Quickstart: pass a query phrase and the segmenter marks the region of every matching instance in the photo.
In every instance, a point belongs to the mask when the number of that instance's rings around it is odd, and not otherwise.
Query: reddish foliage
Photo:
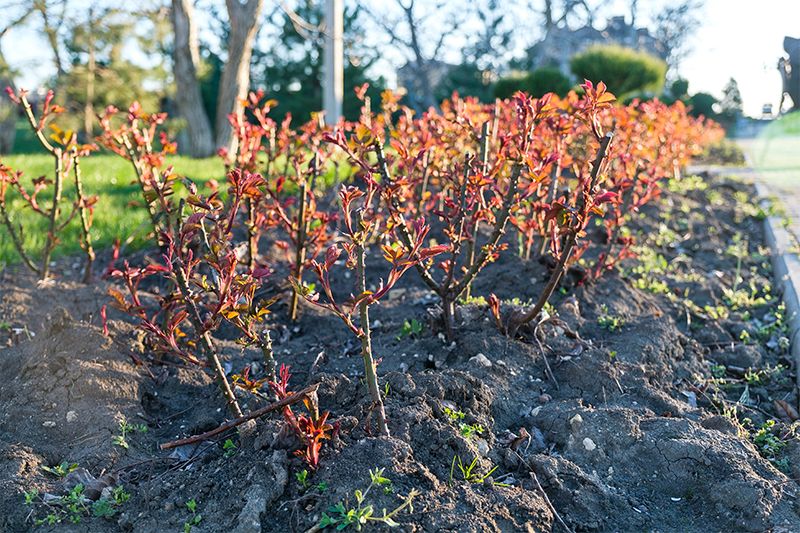
[[[294,431],[303,444],[303,447],[294,453],[300,457],[313,469],[317,469],[319,464],[319,456],[323,441],[330,438],[330,432],[334,427],[327,422],[330,413],[326,411],[320,414],[315,400],[305,399],[304,405],[308,414],[295,415],[290,405],[283,408],[284,419],[288,427]],[[281,400],[292,394],[288,385],[291,375],[287,366],[281,365],[278,379],[269,383],[270,387],[275,393],[278,399]]]

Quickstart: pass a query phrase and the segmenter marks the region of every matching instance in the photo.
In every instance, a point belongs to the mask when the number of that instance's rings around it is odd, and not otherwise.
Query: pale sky
[[[739,83],[746,114],[760,116],[763,104],[772,103],[776,108],[780,97],[781,81],[777,69],[778,58],[783,54],[782,42],[785,35],[800,37],[800,0],[706,0],[700,26],[691,40],[692,50],[681,66],[679,73],[690,81],[690,94],[699,91],[709,92],[719,97],[723,87],[731,76]],[[18,85],[30,88],[39,85],[52,71],[48,48],[42,38],[34,32],[25,29],[11,31],[3,40],[3,49],[10,64],[19,71]],[[649,14],[656,12],[671,0],[640,0],[641,18],[646,20]],[[630,4],[625,0],[614,0],[608,14],[628,14]],[[379,3],[387,0],[375,0]]]
[[[762,0],[755,2],[748,0],[706,0],[705,17],[692,42],[693,50],[680,69],[682,75],[690,81],[690,92],[703,91],[718,95],[730,76],[735,78],[739,85],[746,114],[759,117],[763,103],[772,103],[776,109],[780,99],[781,79],[777,69],[778,58],[783,54],[783,38],[787,35],[800,38],[800,0]]]

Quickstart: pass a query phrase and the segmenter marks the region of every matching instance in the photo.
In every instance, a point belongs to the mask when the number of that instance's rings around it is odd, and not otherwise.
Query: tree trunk
[[[197,75],[197,68],[199,64],[199,49],[192,0],[172,0],[172,22],[175,40],[173,49],[174,74],[177,91],[176,103],[180,114],[186,122],[186,137],[188,141],[188,154],[194,157],[206,157],[213,154],[214,150],[213,134],[210,121],[205,111]]]
[[[0,98],[0,154],[7,154],[12,152],[13,148],[16,130],[16,121],[17,117],[16,108],[8,98]],[[3,55],[2,50],[0,50],[0,87],[10,87],[14,90],[14,85],[9,68]]]
[[[57,7],[48,4],[47,0],[35,0],[32,5],[32,9],[38,11],[42,19],[43,29],[44,33],[53,55],[52,59],[56,72],[56,77],[57,83],[62,82],[65,74],[64,63],[62,59],[59,37],[58,33],[65,20],[66,4],[61,4],[61,12],[55,15],[55,24],[53,20],[53,14],[50,10]]]
[[[227,46],[228,57],[224,67],[220,84],[215,124],[216,128],[216,145],[220,148],[226,148],[232,152],[235,148],[235,141],[227,116],[233,113],[240,115],[244,112],[240,101],[246,97],[249,89],[250,77],[250,63],[254,39],[257,33],[259,16],[263,5],[263,0],[226,0],[226,4],[230,23],[230,30]]]
[[[431,107],[436,106],[430,71],[431,63],[424,57],[418,37],[417,22],[413,13],[413,2],[407,6],[403,8],[410,33],[410,47],[414,55],[415,66],[414,70],[417,84],[417,90],[420,94],[420,100],[417,107],[419,111],[424,111]]]

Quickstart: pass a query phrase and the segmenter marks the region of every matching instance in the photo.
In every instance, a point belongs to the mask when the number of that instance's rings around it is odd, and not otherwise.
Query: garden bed
[[[332,440],[324,446],[319,471],[302,476],[305,464],[290,452],[296,445],[277,416],[262,418],[248,435],[231,432],[198,444],[160,452],[160,443],[212,429],[226,419],[225,401],[207,373],[196,367],[147,364],[140,335],[125,315],[109,309],[108,335],[104,335],[100,309],[107,301],[106,282],[85,286],[71,258],[59,262],[60,279],[41,283],[12,267],[2,272],[0,384],[0,530],[27,531],[53,512],[43,503],[26,504],[25,493],[64,495],[64,483],[83,471],[125,489],[111,518],[82,516],[81,523],[52,526],[54,531],[219,531],[302,531],[314,527],[337,502],[355,508],[354,492],[370,486],[370,470],[385,469],[364,498],[378,516],[399,506],[413,489],[420,494],[393,518],[409,531],[483,531],[487,530],[576,531],[791,531],[800,521],[796,479],[800,479],[800,443],[795,435],[797,398],[779,296],[770,291],[772,276],[752,186],[721,176],[677,180],[629,223],[639,242],[638,255],[598,282],[575,284],[568,275],[551,301],[553,320],[512,340],[498,332],[487,305],[478,298],[459,306],[454,343],[445,342],[433,297],[416,276],[407,275],[373,311],[373,338],[391,438],[381,438],[364,422],[370,409],[357,342],[335,317],[304,304],[298,324],[289,323],[284,312],[275,312],[271,324],[276,360],[291,366],[293,391],[319,382],[319,404],[337,424]],[[507,308],[537,297],[548,276],[547,266],[509,253],[487,267],[474,286],[474,295],[497,294]],[[263,358],[256,349],[239,347],[222,329],[217,340],[231,374],[249,364],[255,375]],[[243,408],[253,409],[267,402],[244,395]],[[384,263],[378,253],[367,262]]]

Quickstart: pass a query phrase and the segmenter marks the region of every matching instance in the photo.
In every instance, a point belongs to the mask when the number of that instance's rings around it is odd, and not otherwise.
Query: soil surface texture
[[[778,294],[770,294],[771,274],[752,186],[729,178],[707,175],[685,178],[630,221],[640,254],[593,283],[573,272],[553,296],[548,319],[511,340],[498,331],[486,304],[479,297],[459,305],[455,342],[445,342],[436,300],[411,270],[383,302],[372,309],[374,347],[391,437],[379,439],[371,426],[359,344],[337,318],[304,304],[298,324],[287,322],[284,302],[275,305],[269,320],[277,361],[291,367],[293,391],[318,382],[320,409],[328,411],[337,429],[322,449],[320,468],[301,480],[305,464],[293,453],[299,443],[285,431],[280,413],[261,418],[251,433],[230,432],[200,443],[161,452],[158,444],[210,430],[226,420],[225,402],[207,371],[165,358],[155,362],[132,321],[109,307],[106,336],[100,315],[109,281],[81,284],[79,259],[59,259],[56,280],[42,283],[15,266],[0,275],[0,531],[129,532],[280,532],[309,530],[337,503],[356,508],[355,491],[370,487],[370,470],[381,469],[390,482],[371,487],[364,499],[377,518],[399,506],[413,489],[420,494],[393,518],[403,531],[683,531],[800,531],[800,444],[795,434],[798,397]],[[549,277],[547,265],[518,258],[511,241],[509,251],[478,277],[472,295],[497,294],[505,311],[536,298]],[[120,485],[129,496],[105,517],[85,513],[73,524],[59,502],[79,481],[90,501]],[[259,352],[237,345],[234,332],[222,331],[215,340],[232,375],[250,365],[251,377],[264,376]],[[243,409],[252,410],[269,402],[239,389]],[[377,277],[387,269],[378,253],[368,259]],[[279,268],[271,292],[286,290]],[[61,516],[61,523],[36,525],[50,515]],[[366,529],[384,530],[386,525],[369,520]],[[588,238],[602,238],[600,226]],[[130,260],[145,261],[143,251]]]

